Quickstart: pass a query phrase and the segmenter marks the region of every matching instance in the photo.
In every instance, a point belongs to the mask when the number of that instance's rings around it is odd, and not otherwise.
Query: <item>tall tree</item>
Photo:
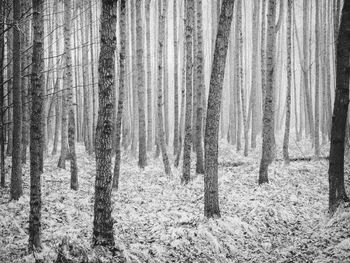
[[[101,47],[99,61],[99,77],[98,81],[99,93],[99,106],[98,119],[96,131],[96,169],[95,194],[93,229],[93,245],[114,246],[114,237],[111,199],[112,183],[112,161],[111,163],[112,153],[113,121],[112,117],[114,109],[113,89],[115,88],[115,61],[116,39],[116,30],[117,2],[112,0],[102,0],[102,10],[100,19],[101,23],[100,33]]]
[[[193,17],[194,9],[194,0],[185,0],[185,4],[186,20],[185,19],[186,27],[185,33],[186,41],[186,100],[185,123],[184,148],[183,159],[183,174],[180,182],[187,184],[190,179],[191,155],[192,133],[192,127],[191,123],[192,113],[192,83],[193,69],[192,60],[193,39],[192,39],[194,23],[194,15]]]
[[[197,74],[196,72],[197,81],[196,89],[197,95],[197,109],[193,109],[197,111],[196,118],[196,153],[197,157],[196,168],[196,172],[200,174],[204,174],[203,151],[202,129],[203,115],[202,113],[203,111],[202,97],[204,92],[204,62],[203,45],[202,12],[202,0],[196,0],[197,9],[196,7],[197,14],[196,15],[197,21],[196,26],[197,24],[197,32],[196,30],[197,36],[197,45],[196,52],[197,50],[196,59],[196,67]]]
[[[350,0],[345,0],[343,8],[336,46],[336,86],[334,106],[332,121],[331,136],[330,154],[328,176],[329,174],[329,211],[332,215],[336,210],[340,203],[345,201],[349,202],[349,199],[346,194],[344,183],[344,152],[346,124],[349,100],[349,84],[350,74],[349,70],[350,52]]]
[[[268,183],[268,167],[272,160],[273,156],[272,150],[273,152],[274,124],[274,89],[275,67],[275,38],[276,32],[275,28],[276,12],[276,0],[268,0],[267,26],[266,51],[266,85],[264,102],[263,119],[263,134],[262,155],[260,164],[259,175],[259,184]]]
[[[179,143],[179,106],[178,85],[178,50],[177,19],[177,0],[174,0],[173,7],[173,17],[174,39],[174,138],[173,143],[174,153],[175,155],[178,151]]]
[[[1,187],[5,187],[5,139],[4,114],[4,71],[0,69],[0,177],[1,177],[0,181],[0,185]],[[4,1],[0,3],[0,32],[4,32],[5,26],[5,1]],[[3,69],[4,63],[4,56],[5,46],[4,35],[3,33],[0,37],[0,68]]]
[[[293,0],[288,0],[287,15],[287,84],[286,105],[286,109],[285,130],[283,144],[283,156],[285,163],[289,164],[289,155],[288,151],[289,139],[290,127],[291,107],[291,77],[292,72],[291,68],[292,62],[291,63],[292,49],[292,35],[291,31],[292,21],[292,16]]]
[[[150,6],[151,0],[146,0],[145,5],[146,27],[146,39],[147,61],[147,150],[150,151],[152,150],[152,117],[152,77],[151,56],[151,35],[150,33],[151,29],[150,20],[151,22],[150,15]]]
[[[169,176],[172,174],[170,166],[167,152],[166,147],[166,142],[165,137],[162,108],[163,108],[163,95],[162,82],[163,62],[163,57],[164,49],[165,21],[167,10],[167,5],[168,5],[167,1],[158,0],[158,9],[159,15],[158,28],[159,32],[158,43],[158,51],[157,62],[158,66],[157,95],[157,112],[158,138],[159,142],[158,142],[162,155],[163,162],[164,164],[165,174]]]
[[[75,143],[75,120],[73,100],[72,76],[71,51],[71,29],[70,31],[71,23],[71,0],[64,0],[64,32],[65,30],[64,39],[64,46],[65,62],[65,66],[64,85],[67,90],[67,95],[68,117],[68,138],[69,150],[70,164],[71,180],[70,185],[71,189],[76,190],[78,189],[78,171],[76,158]]]
[[[146,146],[146,133],[145,110],[145,91],[144,82],[145,78],[144,69],[144,63],[143,56],[144,52],[143,43],[143,33],[142,10],[142,0],[136,0],[136,35],[137,39],[136,43],[137,47],[137,76],[138,98],[138,106],[139,128],[139,156],[138,167],[143,168],[147,165]]]
[[[21,196],[23,192],[22,187],[22,164],[21,160],[22,140],[22,113],[21,90],[21,41],[20,30],[19,26],[15,26],[13,29],[13,129],[12,144],[13,142],[12,153],[12,162],[11,185],[10,198],[16,200]],[[21,15],[21,9],[20,0],[13,0],[13,17],[14,21],[17,25],[19,24]]]
[[[215,44],[215,48],[210,82],[208,102],[205,135],[204,139],[205,151],[205,165],[204,188],[204,214],[207,218],[220,217],[219,201],[218,196],[218,140],[220,112],[222,97],[222,92],[225,70],[225,65],[228,46],[228,42],[230,31],[233,14],[234,0],[223,0],[220,16],[218,30]]]
[[[30,143],[30,205],[29,228],[29,250],[36,250],[41,248],[41,171],[40,167],[43,148],[41,144],[43,135],[42,124],[44,105],[43,106],[44,98],[44,78],[43,74],[44,62],[43,57],[44,51],[43,46],[44,42],[44,38],[43,34],[44,30],[44,20],[43,16],[44,10],[44,0],[32,0],[33,14],[33,57],[32,55],[31,98],[32,101],[31,106]]]
[[[125,89],[126,69],[125,71],[126,65],[126,22],[127,18],[126,13],[126,0],[120,0],[120,20],[119,24],[120,30],[119,29],[120,35],[120,46],[119,61],[120,67],[119,88],[119,92],[117,114],[115,135],[116,133],[116,151],[114,171],[113,180],[113,187],[118,190],[119,182],[120,165],[121,157],[120,141],[121,139],[121,124],[123,112],[124,103],[125,95],[124,96]]]
[[[320,90],[320,73],[319,75],[320,69],[320,44],[321,44],[320,40],[320,36],[319,32],[320,26],[319,19],[320,21],[320,6],[319,1],[316,1],[316,13],[315,22],[316,20],[315,27],[315,57],[316,65],[315,69],[316,73],[315,78],[315,124],[314,132],[315,131],[314,135],[315,147],[315,157],[319,159],[320,151],[320,138],[319,134],[320,118],[319,110]]]

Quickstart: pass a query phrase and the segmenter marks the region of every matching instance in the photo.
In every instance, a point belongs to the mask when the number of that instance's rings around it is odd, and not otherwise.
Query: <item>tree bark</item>
[[[177,2],[178,1],[174,0],[173,9],[173,16],[174,38],[174,139],[173,143],[174,153],[175,155],[178,151],[179,143],[179,108],[178,87],[178,48],[177,17]]]
[[[0,186],[5,188],[5,139],[4,133],[5,135],[4,119],[4,71],[0,69]],[[4,32],[5,26],[5,3],[4,1],[0,3],[0,32]],[[4,65],[4,51],[5,49],[4,34],[0,36],[0,68],[3,69]]]
[[[116,151],[114,171],[113,180],[113,188],[118,189],[119,185],[120,164],[121,160],[121,149],[120,145],[121,135],[121,124],[123,112],[124,102],[125,96],[124,91],[125,93],[125,86],[126,72],[125,68],[126,58],[126,29],[127,31],[126,22],[127,18],[126,13],[126,0],[120,0],[120,20],[119,24],[120,30],[119,29],[120,35],[120,48],[119,59],[120,67],[119,88],[119,92],[117,113],[115,134],[116,138],[116,145],[115,149]]]
[[[192,55],[193,42],[192,38],[193,32],[194,19],[193,15],[194,11],[194,0],[185,0],[186,24],[186,71],[186,101],[185,124],[184,149],[183,158],[183,172],[181,180],[182,183],[187,184],[190,179],[191,157],[192,131],[192,95],[192,78],[193,74]]]
[[[343,7],[338,37],[336,45],[336,86],[334,106],[332,121],[331,136],[330,154],[328,176],[329,174],[329,211],[332,215],[342,201],[350,201],[345,192],[344,179],[344,149],[346,124],[349,100],[349,82],[350,74],[349,70],[350,52],[350,1],[346,0]]]
[[[275,28],[276,10],[276,0],[268,0],[268,6],[267,23],[268,27],[266,43],[266,68],[267,72],[266,81],[266,86],[264,103],[263,120],[263,134],[262,155],[260,164],[259,175],[259,184],[268,183],[268,167],[272,160],[273,143],[274,131],[274,100],[273,96],[274,92],[275,64],[275,38],[276,32]]]
[[[13,29],[13,43],[12,47],[13,57],[13,128],[12,132],[13,136],[12,145],[13,143],[12,152],[12,163],[10,197],[11,199],[18,200],[23,193],[22,186],[22,169],[21,154],[22,146],[21,142],[22,134],[22,113],[21,90],[21,51],[20,30],[16,25]],[[21,6],[19,0],[13,0],[13,18],[15,23],[19,23],[21,15]]]
[[[32,0],[33,8],[33,55],[32,59],[31,94],[32,103],[31,106],[30,143],[30,205],[29,228],[29,251],[37,250],[41,248],[41,172],[40,166],[41,164],[41,158],[43,150],[42,143],[43,132],[42,127],[42,122],[44,107],[44,88],[43,75],[44,63],[43,56],[44,38],[43,34],[44,30],[44,20],[43,16],[44,10],[44,0]]]
[[[206,125],[204,142],[205,148],[205,165],[204,188],[204,214],[207,218],[220,217],[219,201],[218,196],[218,140],[220,112],[222,97],[222,91],[224,78],[226,57],[227,53],[229,36],[233,14],[234,0],[224,0],[222,4],[217,36],[215,44],[215,49],[210,80]]]
[[[146,39],[147,61],[147,151],[151,151],[153,147],[152,142],[153,133],[152,128],[152,84],[151,51],[151,38],[150,29],[151,31],[150,24],[150,6],[151,0],[146,0],[145,6],[146,22]]]
[[[112,172],[111,168],[113,127],[113,122],[112,118],[114,109],[113,89],[115,88],[115,61],[116,39],[116,28],[117,2],[110,0],[102,0],[102,10],[100,20],[101,25],[100,32],[101,46],[98,71],[99,73],[98,85],[99,89],[99,109],[97,126],[96,131],[96,169],[95,194],[93,230],[93,246],[99,245],[106,246],[114,246],[114,240],[111,196],[112,186]]]

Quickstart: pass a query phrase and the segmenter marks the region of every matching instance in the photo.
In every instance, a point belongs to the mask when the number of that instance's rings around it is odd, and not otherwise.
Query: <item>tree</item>
[[[143,45],[143,34],[142,17],[141,13],[142,5],[141,0],[136,0],[136,34],[137,38],[136,42],[137,48],[137,76],[138,98],[138,106],[139,128],[139,159],[138,164],[140,168],[144,168],[147,164],[146,147],[146,133],[145,110],[145,93],[144,82],[145,78],[144,74]]]
[[[13,94],[13,136],[12,145],[13,143],[12,152],[12,162],[11,185],[10,198],[16,200],[21,196],[23,192],[22,187],[22,166],[21,157],[22,141],[21,142],[22,135],[22,113],[21,90],[21,53],[20,30],[18,25],[13,28]],[[20,20],[21,14],[21,8],[19,0],[13,0],[13,17],[14,21],[18,24]]]
[[[210,82],[208,102],[205,135],[204,139],[205,157],[204,193],[204,214],[207,218],[220,217],[220,213],[218,195],[218,138],[219,128],[220,112],[222,97],[222,92],[225,70],[225,65],[228,46],[228,42],[230,31],[233,14],[234,0],[223,0],[220,16],[218,30],[215,44],[215,48]]]
[[[165,174],[169,176],[172,174],[170,166],[167,152],[166,148],[166,144],[164,130],[163,115],[162,111],[163,105],[162,74],[163,64],[162,57],[163,59],[164,45],[165,18],[167,11],[167,1],[158,0],[159,20],[158,31],[159,29],[158,50],[158,55],[157,59],[158,65],[158,69],[157,92],[157,114],[158,134],[159,146],[161,150],[162,154],[163,163],[164,163]],[[163,10],[162,7],[162,1],[163,3]]]
[[[203,151],[202,128],[203,116],[202,111],[203,113],[203,108],[202,99],[204,88],[204,65],[203,42],[202,17],[202,0],[196,0],[197,8],[196,7],[197,15],[197,32],[196,30],[197,36],[197,43],[196,52],[197,50],[196,59],[196,67],[197,75],[196,73],[197,81],[196,89],[197,97],[197,109],[193,109],[197,111],[196,118],[196,153],[197,157],[196,168],[196,173],[204,174]]]
[[[70,164],[71,180],[70,185],[71,189],[76,190],[78,189],[78,171],[76,158],[75,145],[75,121],[73,100],[72,79],[72,73],[71,56],[70,52],[71,48],[70,34],[71,20],[71,0],[64,0],[64,7],[65,10],[64,15],[64,29],[65,33],[64,36],[65,66],[64,85],[67,90],[68,122],[68,138],[69,150]]]
[[[178,1],[174,0],[173,9],[173,16],[174,38],[174,138],[173,143],[174,153],[175,155],[178,151],[179,143],[179,106],[178,85],[178,45],[177,24],[177,2]]]
[[[117,113],[115,134],[116,138],[116,151],[114,171],[113,180],[113,187],[118,190],[119,180],[120,167],[121,155],[120,143],[121,137],[121,124],[123,112],[124,100],[126,70],[125,71],[126,65],[126,23],[127,18],[126,13],[126,0],[120,0],[120,24],[119,22],[120,29],[120,46],[119,61],[120,67],[119,88],[119,92]]]
[[[146,39],[147,61],[147,150],[150,151],[152,150],[152,84],[152,77],[151,56],[151,38],[150,29],[151,31],[150,24],[150,6],[151,0],[146,0],[145,6],[146,26]]]
[[[315,72],[316,70],[315,81],[315,126],[314,131],[315,153],[315,157],[319,159],[320,151],[320,138],[319,134],[320,118],[319,110],[320,90],[320,74],[319,76],[320,68],[320,57],[319,59],[320,53],[320,42],[319,27],[320,29],[319,20],[320,12],[319,1],[316,1],[316,14],[315,21],[316,19],[315,28],[315,57],[316,65]]]
[[[102,0],[102,10],[100,19],[101,23],[100,32],[101,46],[98,71],[99,73],[98,85],[99,89],[99,106],[98,119],[96,131],[96,140],[95,145],[96,149],[96,169],[95,192],[94,214],[93,227],[93,245],[114,246],[114,240],[111,197],[112,183],[111,159],[112,155],[113,122],[112,118],[114,109],[113,89],[115,88],[115,61],[116,39],[116,30],[117,2],[112,0]]]
[[[275,66],[275,38],[276,32],[275,28],[276,12],[276,0],[269,0],[268,3],[267,26],[266,51],[266,82],[263,115],[263,134],[262,155],[260,164],[259,175],[259,184],[268,183],[268,167],[272,160],[273,151],[274,125],[274,90]]]
[[[186,60],[186,96],[185,127],[184,143],[183,164],[183,174],[180,182],[187,184],[190,179],[191,155],[192,133],[191,121],[192,115],[192,77],[193,73],[192,58],[192,53],[193,41],[192,39],[194,23],[194,19],[193,15],[194,11],[194,0],[186,0],[185,2],[186,22],[185,20],[186,26]]]
[[[43,74],[44,62],[43,57],[44,51],[43,47],[44,39],[43,35],[44,29],[44,20],[43,16],[44,10],[44,0],[32,0],[33,10],[33,54],[32,58],[31,95],[32,102],[31,107],[30,142],[30,205],[29,228],[29,251],[36,250],[41,248],[41,168],[40,170],[42,151],[43,151],[42,142],[43,133],[42,126],[42,122],[44,106],[44,89]]]
[[[4,71],[0,69],[0,177],[1,177],[0,181],[0,185],[1,187],[5,187],[5,141],[4,114]],[[5,26],[4,28],[5,22],[5,3],[4,1],[0,3],[0,32],[4,32]],[[4,35],[3,33],[0,37],[0,68],[3,69],[4,63],[4,52],[5,48]]]
[[[348,69],[349,67],[350,53],[350,36],[349,32],[350,28],[350,0],[345,0],[344,2],[336,46],[336,86],[335,97],[332,121],[330,153],[329,162],[329,168],[328,172],[329,178],[329,212],[333,214],[341,202],[349,202],[349,199],[346,194],[344,183],[344,152],[346,124],[349,100],[349,83],[350,73]]]
[[[291,67],[292,64],[291,59],[291,49],[292,45],[291,32],[292,16],[293,0],[288,0],[288,4],[287,27],[287,86],[286,105],[286,109],[285,130],[283,144],[283,156],[285,163],[289,164],[289,155],[288,151],[289,139],[290,127],[291,105],[291,76],[292,72]]]

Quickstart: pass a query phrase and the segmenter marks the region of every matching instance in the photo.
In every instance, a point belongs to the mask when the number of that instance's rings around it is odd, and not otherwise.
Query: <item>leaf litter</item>
[[[57,156],[46,158],[42,181],[42,236],[43,250],[39,253],[31,254],[27,252],[29,208],[29,167],[24,165],[24,195],[17,201],[9,201],[9,187],[0,190],[0,262],[33,262],[40,257],[45,262],[55,262],[58,256],[58,251],[64,251],[72,262],[350,262],[350,208],[343,205],[331,219],[327,214],[328,190],[328,164],[326,159],[303,162],[291,162],[288,167],[281,162],[274,162],[269,169],[270,183],[258,187],[259,151],[254,151],[246,158],[230,146],[221,141],[219,163],[219,194],[221,218],[207,220],[203,215],[203,175],[195,175],[194,169],[191,182],[185,186],[180,184],[181,164],[178,169],[173,168],[173,177],[166,177],[163,172],[163,166],[160,159],[155,160],[149,155],[148,166],[142,171],[137,166],[137,161],[128,154],[123,154],[119,190],[112,193],[114,226],[116,244],[123,257],[116,258],[103,248],[91,249],[95,170],[95,158],[86,154],[82,146],[78,144],[79,190],[75,191],[69,189],[70,172],[66,170],[57,168]],[[290,151],[291,156],[299,156],[301,147],[291,144]],[[308,150],[307,143],[302,143],[305,157],[313,154]],[[328,151],[327,147],[323,147],[321,152],[325,155]],[[283,155],[278,151],[277,156]]]

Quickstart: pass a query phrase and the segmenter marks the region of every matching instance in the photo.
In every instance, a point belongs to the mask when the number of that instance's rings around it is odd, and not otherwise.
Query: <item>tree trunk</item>
[[[178,1],[174,0],[173,9],[173,16],[174,38],[174,139],[173,143],[174,153],[175,155],[178,151],[179,143],[179,108],[178,87],[178,45],[177,24],[177,2]]]
[[[73,100],[72,75],[71,52],[71,32],[70,28],[71,24],[71,0],[64,0],[64,39],[65,67],[64,86],[67,91],[67,97],[68,119],[68,142],[69,146],[70,168],[71,178],[70,185],[71,189],[76,190],[78,189],[78,172],[76,159],[75,142],[75,120]]]
[[[162,111],[163,105],[162,75],[163,65],[162,67],[163,61],[162,63],[164,48],[164,41],[166,41],[164,38],[165,24],[165,20],[167,12],[167,1],[158,0],[159,19],[159,23],[158,27],[159,31],[158,48],[158,70],[157,93],[157,109],[158,117],[157,121],[158,127],[158,138],[159,142],[158,143],[162,153],[162,157],[164,165],[165,173],[168,176],[172,175],[166,148],[166,143],[165,139],[163,117]],[[162,1],[163,3],[163,10],[162,7]]]
[[[114,238],[111,197],[112,185],[112,150],[113,122],[112,118],[114,109],[113,89],[115,88],[115,61],[116,39],[116,31],[117,1],[102,0],[102,10],[100,19],[101,23],[100,33],[101,47],[99,61],[99,76],[98,80],[99,94],[99,109],[97,126],[96,131],[96,169],[95,194],[93,230],[93,246],[99,245],[106,246],[114,246]]]
[[[113,188],[118,189],[119,183],[120,166],[121,158],[121,149],[120,145],[121,135],[121,124],[123,112],[124,102],[125,82],[126,72],[125,68],[126,54],[126,22],[127,18],[126,13],[126,0],[120,0],[120,20],[119,24],[120,30],[119,29],[120,35],[120,46],[119,61],[120,67],[119,88],[118,107],[117,111],[116,126],[115,134],[116,138],[116,151],[114,171],[113,180]]]
[[[291,58],[291,45],[292,47],[291,30],[292,10],[293,0],[288,0],[288,4],[287,11],[288,12],[287,19],[287,86],[286,107],[285,129],[283,144],[283,154],[284,162],[289,165],[289,155],[288,151],[289,143],[290,123],[291,111],[291,73],[292,75],[291,66],[292,65]],[[296,95],[295,98],[296,100]]]
[[[315,152],[315,156],[318,160],[320,153],[320,147],[319,128],[320,124],[319,111],[319,107],[320,85],[320,74],[319,76],[320,68],[319,59],[320,50],[319,52],[320,42],[319,30],[320,26],[319,24],[320,14],[319,1],[316,1],[316,14],[315,21],[316,19],[315,28],[315,56],[316,66],[315,71],[316,69],[315,82],[315,126],[314,130]]]
[[[207,218],[220,217],[219,201],[218,194],[218,138],[219,128],[220,112],[222,97],[222,91],[224,78],[226,57],[227,53],[229,36],[233,14],[234,0],[224,0],[222,4],[217,36],[215,44],[215,49],[211,75],[208,102],[205,135],[204,139],[205,141],[205,165],[204,188],[204,214]]]
[[[145,111],[145,92],[144,83],[145,79],[144,68],[144,61],[143,56],[144,52],[143,47],[143,31],[142,14],[141,16],[142,10],[142,5],[141,0],[136,0],[136,32],[137,40],[136,38],[137,52],[137,72],[138,102],[138,106],[139,128],[139,157],[138,166],[142,169],[147,165],[146,146],[146,132]]]
[[[268,165],[272,162],[273,141],[274,133],[273,135],[274,127],[274,101],[273,97],[274,91],[274,86],[275,70],[274,66],[275,60],[275,38],[276,32],[275,28],[276,12],[276,0],[268,0],[268,6],[267,25],[268,27],[266,43],[266,69],[267,73],[266,78],[266,86],[264,103],[263,120],[263,134],[262,155],[259,172],[259,184],[268,183]]]
[[[0,69],[0,179],[0,186],[5,187],[5,141],[4,134],[5,133],[4,120],[4,71]],[[4,32],[5,26],[4,28],[5,20],[5,2],[1,2],[0,5],[0,32]],[[0,68],[3,69],[4,65],[4,52],[5,48],[4,35],[3,33],[0,37]]]
[[[44,11],[44,0],[33,0],[33,33],[34,37],[33,42],[32,72],[31,81],[31,101],[32,99],[31,108],[30,141],[30,205],[29,228],[29,251],[40,250],[41,246],[41,172],[40,165],[43,148],[41,144],[43,135],[42,122],[44,107],[44,90],[43,73],[44,65],[43,54],[44,38],[43,34],[44,30],[44,19],[43,15]]]
[[[344,201],[350,201],[346,194],[344,184],[344,149],[346,124],[349,100],[349,83],[350,73],[348,69],[349,67],[350,53],[350,37],[349,33],[350,27],[350,1],[344,1],[344,3],[337,42],[336,51],[336,87],[334,107],[332,120],[331,139],[329,165],[329,211],[332,215],[336,210],[339,204]]]
[[[146,39],[147,61],[147,151],[151,151],[153,147],[152,142],[152,133],[153,135],[152,126],[152,84],[151,51],[151,37],[150,30],[151,32],[150,23],[150,6],[151,0],[146,0],[145,6],[146,20]]]
[[[192,131],[192,119],[192,78],[193,74],[192,59],[192,52],[193,40],[192,40],[194,20],[193,14],[194,12],[194,0],[185,0],[186,24],[186,84],[186,101],[185,124],[184,149],[183,158],[183,174],[181,180],[182,183],[187,184],[190,179],[191,157]]]
[[[13,142],[12,153],[12,163],[11,180],[10,199],[18,200],[23,193],[22,186],[22,164],[21,160],[22,142],[22,112],[21,89],[21,50],[20,31],[19,27],[13,27],[13,93],[13,137],[12,144]],[[13,0],[13,18],[15,23],[19,23],[21,15],[21,9],[20,0]]]

